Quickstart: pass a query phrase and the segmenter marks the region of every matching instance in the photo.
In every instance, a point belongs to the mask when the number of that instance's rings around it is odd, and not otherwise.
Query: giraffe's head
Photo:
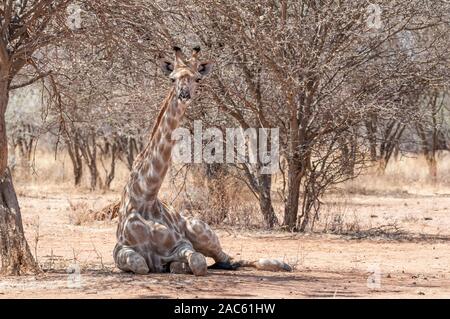
[[[198,83],[206,76],[210,73],[213,64],[209,61],[199,61],[198,56],[200,51],[199,47],[194,48],[190,59],[186,60],[183,55],[182,50],[178,47],[174,47],[175,55],[174,61],[161,60],[160,62],[162,70],[173,82],[178,100],[184,103],[189,102],[194,96]]]

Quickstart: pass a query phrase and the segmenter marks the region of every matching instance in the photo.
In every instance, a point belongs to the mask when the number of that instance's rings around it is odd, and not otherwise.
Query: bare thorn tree
[[[38,266],[33,257],[24,235],[21,213],[8,165],[8,144],[6,132],[5,115],[8,105],[10,90],[21,88],[41,79],[48,75],[40,70],[37,62],[38,58],[35,54],[44,48],[62,39],[67,28],[66,23],[66,10],[69,0],[42,0],[36,1],[18,0],[3,0],[0,5],[0,194],[0,242],[1,274],[15,275],[38,270]],[[20,74],[29,69],[33,70],[34,74],[24,79]]]

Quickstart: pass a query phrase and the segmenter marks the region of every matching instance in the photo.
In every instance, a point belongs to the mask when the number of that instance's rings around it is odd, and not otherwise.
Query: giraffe
[[[194,48],[190,59],[186,60],[180,48],[174,47],[175,61],[161,60],[160,64],[163,71],[172,81],[173,85],[163,103],[145,148],[136,158],[128,181],[123,191],[119,207],[119,217],[116,235],[117,241],[113,254],[116,265],[120,270],[137,274],[145,274],[152,272],[190,273],[199,276],[206,275],[208,269],[206,257],[214,258],[215,264],[208,268],[233,269],[240,267],[251,267],[267,270],[291,270],[288,265],[277,260],[263,259],[256,261],[235,261],[223,251],[218,238],[214,231],[205,223],[200,220],[183,216],[158,199],[158,194],[170,164],[172,149],[176,143],[172,139],[172,132],[178,127],[186,109],[193,99],[198,83],[210,73],[212,65],[210,61],[203,62],[198,60],[200,48]]]

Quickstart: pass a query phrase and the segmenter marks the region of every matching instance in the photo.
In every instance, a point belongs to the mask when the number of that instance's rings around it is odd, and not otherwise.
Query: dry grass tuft
[[[78,226],[87,224],[92,223],[95,219],[95,211],[88,207],[88,203],[84,202],[80,202],[74,203],[70,201],[69,202],[70,209],[69,216],[69,223]]]
[[[331,197],[327,205],[323,206],[322,211],[319,216],[319,220],[315,223],[315,231],[323,233],[342,235],[360,232],[364,227],[355,212],[350,210],[349,201],[351,200],[345,197],[344,200],[338,200]]]
[[[95,221],[110,221],[116,219],[118,215],[120,205],[120,201],[116,201],[104,207],[103,209],[97,210],[91,207],[85,202],[73,203],[69,201],[70,209],[69,217],[70,223],[78,226],[81,225],[89,224]]]
[[[405,196],[413,194],[418,195],[430,195],[450,193],[450,152],[441,152],[438,156],[438,170],[437,181],[434,183],[430,177],[426,159],[422,156],[404,156],[398,160],[391,160],[385,172],[381,174],[374,169],[368,171],[354,180],[348,182],[343,185],[343,190],[349,193],[353,193],[365,195],[382,195]]]
[[[93,219],[97,221],[113,220],[117,218],[119,214],[120,202],[120,200],[114,202],[109,204],[102,209],[93,213]]]

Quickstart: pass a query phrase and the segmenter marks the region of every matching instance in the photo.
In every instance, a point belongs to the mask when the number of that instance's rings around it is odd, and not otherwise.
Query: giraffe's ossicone
[[[158,199],[158,193],[170,164],[172,150],[175,143],[172,139],[172,133],[178,127],[186,109],[195,95],[197,85],[211,70],[212,63],[198,61],[199,48],[194,48],[191,58],[187,61],[179,48],[175,47],[175,62],[161,60],[161,66],[164,72],[173,82],[173,86],[163,103],[147,145],[135,160],[131,174],[122,194],[117,231],[117,242],[113,254],[116,265],[121,270],[141,274],[152,272],[184,272],[204,276],[207,272],[206,257],[212,257],[216,263],[209,268],[232,269],[245,266],[268,270],[292,270],[287,264],[276,260],[266,259],[251,262],[247,261],[233,262],[231,257],[222,250],[218,237],[207,224],[197,219],[188,219],[170,208]]]

